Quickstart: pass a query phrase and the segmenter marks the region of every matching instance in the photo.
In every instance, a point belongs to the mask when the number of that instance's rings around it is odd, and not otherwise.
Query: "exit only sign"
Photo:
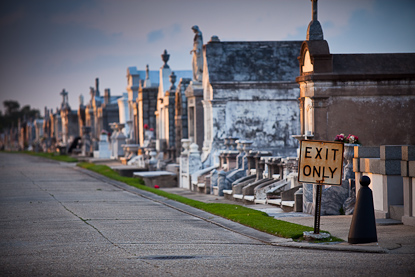
[[[343,157],[344,143],[339,142],[315,141],[311,140],[302,140],[300,143],[300,156],[298,174],[298,181],[305,183],[314,183],[322,185],[341,185],[343,168]]]

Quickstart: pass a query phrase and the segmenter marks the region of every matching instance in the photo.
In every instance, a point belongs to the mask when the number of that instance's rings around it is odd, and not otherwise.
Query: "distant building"
[[[90,87],[90,95],[91,97],[89,103],[85,107],[85,126],[91,127],[91,137],[96,140],[98,140],[102,130],[110,131],[109,123],[119,122],[119,113],[118,104],[117,100],[122,96],[111,96],[110,89],[105,89],[105,92],[103,96],[100,95],[99,86],[99,81],[97,77],[95,83],[95,88]]]
[[[157,97],[159,81],[159,72],[154,70],[150,72],[148,64],[145,71],[139,70],[135,67],[129,67],[127,70],[127,78],[128,84],[127,88],[128,94],[129,114],[129,120],[132,120],[133,129],[133,141],[137,144],[144,145],[144,125],[147,124],[148,128],[156,129],[155,114],[157,102]]]
[[[193,74],[191,70],[184,70],[172,71],[167,63],[170,55],[166,51],[162,54],[162,58],[164,65],[159,69],[160,81],[158,88],[156,117],[156,126],[157,150],[162,152],[168,149],[174,150],[176,146],[175,135],[175,111],[176,87],[175,83],[182,78],[191,78]]]

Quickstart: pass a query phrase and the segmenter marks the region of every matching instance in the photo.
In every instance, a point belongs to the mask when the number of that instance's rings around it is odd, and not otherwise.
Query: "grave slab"
[[[153,187],[157,186],[161,188],[172,187],[177,187],[177,175],[174,173],[166,171],[149,171],[145,172],[135,172],[133,173],[133,177],[144,179],[143,180],[146,186]]]

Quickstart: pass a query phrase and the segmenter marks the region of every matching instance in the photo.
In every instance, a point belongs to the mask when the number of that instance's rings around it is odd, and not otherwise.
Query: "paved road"
[[[0,153],[0,275],[27,276],[103,276],[276,276],[333,276],[374,275],[378,276],[415,275],[415,254],[378,254],[342,252],[302,249],[276,246],[263,242],[270,238],[264,235],[264,240],[253,239],[239,233],[251,234],[251,229],[234,225],[236,232],[200,218],[198,211],[191,208],[180,209],[180,205],[167,206],[158,196],[152,197],[137,190],[130,191],[65,164],[25,155]],[[223,226],[234,226],[224,221]]]

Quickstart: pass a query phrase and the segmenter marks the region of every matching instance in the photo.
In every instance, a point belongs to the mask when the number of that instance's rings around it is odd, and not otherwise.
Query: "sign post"
[[[315,207],[314,234],[319,234],[320,230],[321,201],[322,185],[341,185],[342,181],[344,143],[339,142],[315,141],[311,140],[300,140],[300,154],[298,174],[298,181],[304,183],[312,183],[317,184],[316,188]]]
[[[321,208],[321,201],[322,187],[323,186],[320,185],[316,186],[317,192],[316,191],[315,204],[314,223],[314,234],[319,234],[320,232],[320,226]]]

